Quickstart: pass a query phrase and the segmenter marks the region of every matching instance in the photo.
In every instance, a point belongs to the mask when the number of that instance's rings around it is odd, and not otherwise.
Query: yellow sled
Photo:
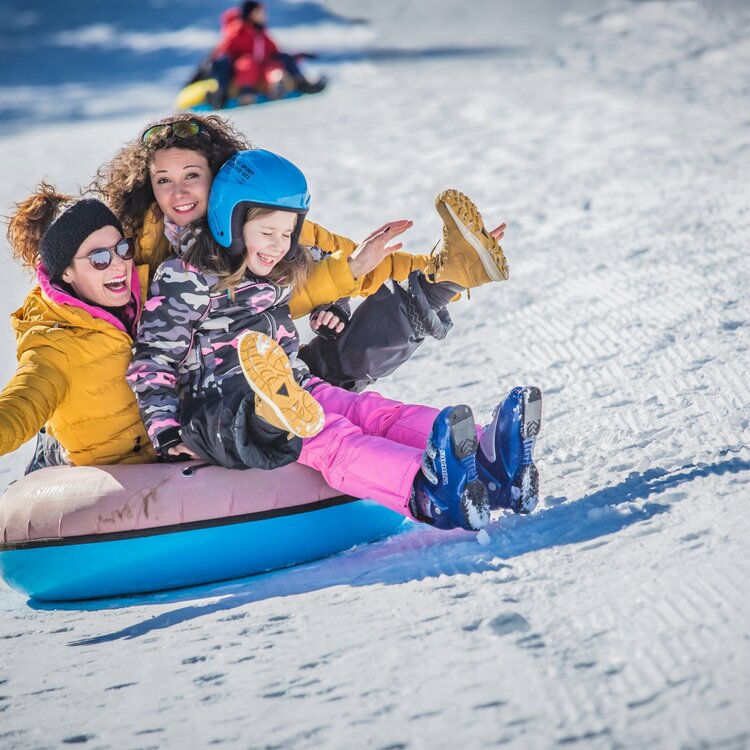
[[[205,104],[207,95],[218,90],[218,82],[212,78],[195,82],[186,86],[179,92],[175,102],[175,110],[180,111],[193,109],[198,106]]]

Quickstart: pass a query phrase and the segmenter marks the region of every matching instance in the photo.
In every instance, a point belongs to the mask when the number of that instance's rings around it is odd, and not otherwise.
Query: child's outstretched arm
[[[294,290],[289,304],[292,317],[297,318],[307,314],[317,308],[343,298],[361,295],[364,282],[371,288],[368,294],[374,293],[390,275],[391,259],[402,256],[412,258],[409,253],[399,253],[400,244],[385,249],[385,244],[413,225],[411,221],[401,220],[382,226],[379,231],[390,225],[390,230],[382,238],[382,243],[371,235],[365,242],[372,240],[364,250],[350,239],[329,232],[315,223],[305,221],[300,238],[300,244],[318,248],[328,254],[315,263],[312,273],[303,287]],[[389,266],[378,274],[377,286],[368,276],[378,265]],[[400,280],[407,277],[411,269],[411,262],[404,262]]]
[[[187,269],[179,259],[170,259],[162,264],[155,275],[148,300],[144,305],[133,350],[133,358],[127,373],[127,379],[137,398],[142,418],[154,447],[161,455],[192,454],[182,443],[179,416],[178,370],[191,351],[194,328],[209,311],[210,288],[202,274]]]

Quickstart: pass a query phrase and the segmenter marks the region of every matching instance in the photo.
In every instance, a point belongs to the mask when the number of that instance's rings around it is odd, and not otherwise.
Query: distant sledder
[[[228,9],[221,15],[221,40],[214,50],[203,60],[188,84],[177,96],[176,109],[211,110],[260,103],[321,92],[326,84],[326,78],[310,81],[300,69],[300,61],[315,57],[308,53],[293,55],[280,51],[266,30],[267,17],[264,3],[248,0],[240,6]]]

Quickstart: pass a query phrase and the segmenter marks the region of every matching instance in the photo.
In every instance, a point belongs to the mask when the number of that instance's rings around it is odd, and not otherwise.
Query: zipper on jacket
[[[200,387],[194,392],[199,393],[204,391],[205,364],[201,348],[200,337],[197,338],[195,351],[199,369],[199,375],[196,384]]]

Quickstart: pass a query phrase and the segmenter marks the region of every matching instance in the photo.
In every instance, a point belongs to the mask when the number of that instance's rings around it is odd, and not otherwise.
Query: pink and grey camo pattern
[[[203,273],[174,257],[161,264],[155,275],[148,300],[144,305],[133,350],[133,358],[126,377],[137,397],[142,417],[152,441],[160,431],[179,425],[180,394],[188,389],[193,395],[213,389],[221,393],[249,390],[237,357],[237,339],[245,330],[258,330],[274,338],[286,350],[299,383],[310,377],[306,365],[297,357],[299,338],[288,308],[290,289],[248,275],[236,288],[232,298],[227,292],[211,292],[218,277]]]

